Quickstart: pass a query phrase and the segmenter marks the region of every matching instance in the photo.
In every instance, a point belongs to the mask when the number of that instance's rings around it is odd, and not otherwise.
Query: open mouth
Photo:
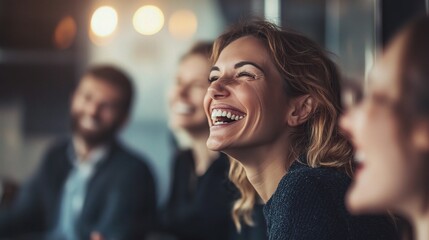
[[[212,122],[214,126],[221,125],[230,124],[234,122],[238,121],[244,118],[246,115],[240,112],[234,110],[226,109],[212,109],[211,118]]]
[[[187,115],[193,113],[194,109],[194,107],[189,104],[183,103],[184,102],[179,102],[172,105],[172,111],[177,114],[183,115]]]
[[[89,130],[97,130],[99,127],[99,123],[95,119],[91,117],[85,116],[80,119],[80,123],[81,127],[82,127]]]
[[[361,172],[364,167],[364,163],[365,155],[362,151],[356,151],[354,158],[354,161],[356,169],[355,168],[356,173]]]

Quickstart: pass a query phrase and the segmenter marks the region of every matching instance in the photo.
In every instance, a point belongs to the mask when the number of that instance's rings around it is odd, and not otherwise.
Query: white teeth
[[[222,115],[222,111],[220,110],[216,110],[216,109],[212,111],[211,119],[212,117],[212,119],[216,119],[216,117],[220,117]]]
[[[190,105],[182,102],[177,102],[179,103],[174,104],[172,108],[174,113],[181,114],[188,114],[192,113],[193,109],[194,108]]]
[[[83,117],[80,121],[81,126],[87,129],[93,130],[97,128],[98,126],[97,122],[92,118],[90,117]]]
[[[211,115],[211,119],[213,120],[213,124],[215,125],[219,125],[226,124],[230,123],[231,121],[224,122],[219,119],[218,121],[217,118],[220,117],[225,117],[234,121],[236,121],[244,118],[245,115],[242,116],[236,115],[228,111],[223,111],[219,109],[213,109]]]

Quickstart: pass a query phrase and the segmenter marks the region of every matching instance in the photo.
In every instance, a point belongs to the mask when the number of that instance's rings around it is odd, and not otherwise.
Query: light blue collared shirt
[[[79,240],[77,234],[75,227],[76,227],[76,222],[81,213],[84,203],[86,195],[88,182],[95,172],[98,163],[104,159],[108,152],[108,146],[102,146],[91,151],[86,159],[80,159],[73,146],[71,145],[68,152],[69,158],[73,167],[69,174],[64,186],[63,190],[60,213],[60,217],[55,234],[56,239],[73,240]]]

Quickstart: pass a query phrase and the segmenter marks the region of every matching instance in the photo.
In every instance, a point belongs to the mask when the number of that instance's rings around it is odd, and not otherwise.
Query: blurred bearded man
[[[118,132],[125,124],[129,116],[133,97],[133,89],[131,81],[127,75],[116,67],[103,65],[90,68],[79,81],[71,100],[71,120],[72,136],[65,141],[60,141],[48,150],[40,167],[32,178],[23,188],[11,208],[0,211],[0,238],[75,240],[90,239],[93,234],[102,235],[104,239],[126,240],[133,239],[143,239],[150,229],[155,215],[156,204],[154,180],[150,171],[144,160],[125,149],[117,140]]]

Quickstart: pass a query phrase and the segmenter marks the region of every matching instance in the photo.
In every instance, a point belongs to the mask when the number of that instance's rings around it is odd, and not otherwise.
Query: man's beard
[[[82,128],[80,124],[80,120],[82,117],[78,114],[73,114],[72,112],[71,119],[71,125],[72,131],[74,135],[80,138],[87,144],[91,146],[95,146],[108,142],[112,141],[115,137],[119,129],[120,125],[119,121],[112,125],[111,126],[103,127],[97,130],[93,131]]]

